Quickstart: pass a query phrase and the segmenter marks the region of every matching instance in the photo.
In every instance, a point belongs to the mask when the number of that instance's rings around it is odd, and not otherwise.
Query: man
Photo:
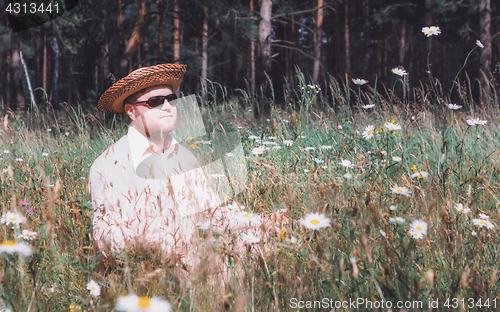
[[[94,214],[94,238],[101,250],[110,249],[115,251],[140,245],[156,246],[169,251],[187,242],[194,231],[196,223],[202,221],[199,217],[207,213],[219,205],[220,201],[211,189],[196,157],[186,148],[179,144],[170,134],[174,130],[177,119],[176,97],[175,92],[178,88],[186,71],[186,65],[170,64],[162,64],[136,70],[117,82],[104,93],[99,101],[99,108],[107,113],[126,113],[131,121],[127,134],[101,154],[94,162],[90,171],[89,188]]]

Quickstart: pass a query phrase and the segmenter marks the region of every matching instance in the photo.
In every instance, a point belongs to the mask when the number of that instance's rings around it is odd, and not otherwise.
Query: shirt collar
[[[151,152],[145,154],[145,152],[153,146],[153,143],[132,126],[129,126],[128,131],[128,135],[130,154],[134,170],[139,166],[139,164],[151,155]],[[174,152],[175,146],[179,143],[173,137],[170,147],[166,150],[165,150],[163,155],[165,156],[169,155]]]

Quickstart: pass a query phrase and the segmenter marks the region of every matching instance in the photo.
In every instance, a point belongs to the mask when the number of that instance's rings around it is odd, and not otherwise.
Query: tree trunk
[[[349,33],[349,16],[348,12],[349,10],[348,1],[344,1],[344,29],[345,49],[345,71],[348,75],[349,74],[351,69],[350,58],[350,46],[349,42],[350,38]]]
[[[22,68],[20,56],[19,39],[20,33],[11,33],[11,54],[12,76],[12,81],[11,88],[13,96],[12,99],[14,100],[10,103],[10,108],[14,111],[24,109],[24,98],[22,80]]]
[[[58,42],[56,38],[53,39],[54,61],[53,83],[53,91],[51,97],[51,101],[53,108],[57,109],[59,105],[58,92],[59,67],[59,54],[60,54]]]
[[[262,93],[259,103],[259,108],[254,110],[254,116],[259,119],[261,114],[268,116],[270,112],[269,102],[265,99],[268,92],[269,84],[266,75],[270,77],[271,75],[271,27],[272,5],[272,0],[261,0],[261,10],[260,8],[261,20],[259,26],[260,57],[261,62],[260,77],[260,90]]]
[[[202,96],[204,101],[206,101],[207,87],[207,80],[208,58],[208,7],[206,3],[204,3],[204,18],[203,22],[202,45],[202,61],[201,76],[201,80]]]
[[[158,21],[158,46],[157,57],[159,63],[161,59],[162,61],[163,59],[163,47],[164,27],[164,5],[163,0],[157,0],[159,14]]]
[[[251,39],[250,54],[250,71],[251,91],[251,97],[253,98],[255,94],[255,41],[253,37],[253,35]],[[250,0],[250,6],[251,16],[253,16],[254,6],[254,0]]]
[[[321,58],[322,36],[323,14],[323,0],[318,0],[318,6],[316,24],[316,31],[314,49],[314,57],[313,78],[313,82],[317,85],[319,78],[319,74],[321,62]]]
[[[48,75],[47,71],[48,69],[47,62],[48,64],[47,56],[48,58],[47,50],[47,46],[46,41],[47,43],[46,36],[46,32],[45,27],[41,26],[43,27],[43,65],[42,84],[43,88],[47,93],[47,79]],[[47,100],[49,99],[44,99]]]
[[[137,54],[141,36],[144,26],[144,17],[146,13],[145,0],[137,0],[137,11],[136,22],[135,26],[126,46],[124,56],[126,57],[122,60],[121,67],[124,72],[133,70],[134,66],[134,56],[138,56]],[[139,60],[136,61],[139,62]]]
[[[406,19],[403,18],[401,28],[400,46],[399,61],[400,65],[403,65],[404,63],[405,56],[406,50]]]
[[[120,39],[120,35],[121,23],[119,23],[119,16],[120,8],[117,1],[113,0],[107,0],[106,11],[105,29],[106,37],[106,44],[108,48],[108,53],[109,74],[113,75],[117,80],[122,78],[123,76],[121,68],[121,62],[123,47],[123,43]],[[105,73],[106,77],[108,73]]]
[[[174,30],[173,28],[174,34],[174,63],[178,64],[180,61],[180,28],[179,9],[179,5],[178,0],[174,0],[174,12],[175,16],[173,21],[174,23]],[[208,9],[207,5],[205,3],[204,8],[205,16],[204,18],[203,31],[205,31],[205,25],[207,28],[209,27],[204,24],[206,23],[208,18],[208,14],[206,10]]]
[[[491,24],[491,0],[481,0],[479,5],[480,19],[479,17],[480,25],[480,40],[484,47],[481,51],[480,58],[480,73],[481,95],[482,102],[486,102],[490,96],[490,92],[488,82],[491,70],[491,60],[492,56],[491,52],[491,34],[490,30]]]

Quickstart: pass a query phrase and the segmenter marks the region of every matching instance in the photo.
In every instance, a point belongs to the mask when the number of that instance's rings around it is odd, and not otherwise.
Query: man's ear
[[[125,112],[129,117],[131,121],[134,121],[136,116],[135,115],[135,106],[131,104],[125,104],[124,107]]]

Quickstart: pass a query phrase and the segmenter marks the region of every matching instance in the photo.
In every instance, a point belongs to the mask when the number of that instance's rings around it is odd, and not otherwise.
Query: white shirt
[[[93,226],[94,238],[101,249],[108,245],[115,251],[126,246],[126,241],[139,239],[148,244],[156,243],[169,250],[178,238],[188,239],[193,232],[196,221],[193,217],[202,212],[220,205],[220,200],[211,189],[196,157],[186,148],[173,139],[171,146],[163,153],[151,153],[152,143],[131,126],[128,133],[105,151],[95,160],[90,170],[89,187],[91,201],[94,212]]]

